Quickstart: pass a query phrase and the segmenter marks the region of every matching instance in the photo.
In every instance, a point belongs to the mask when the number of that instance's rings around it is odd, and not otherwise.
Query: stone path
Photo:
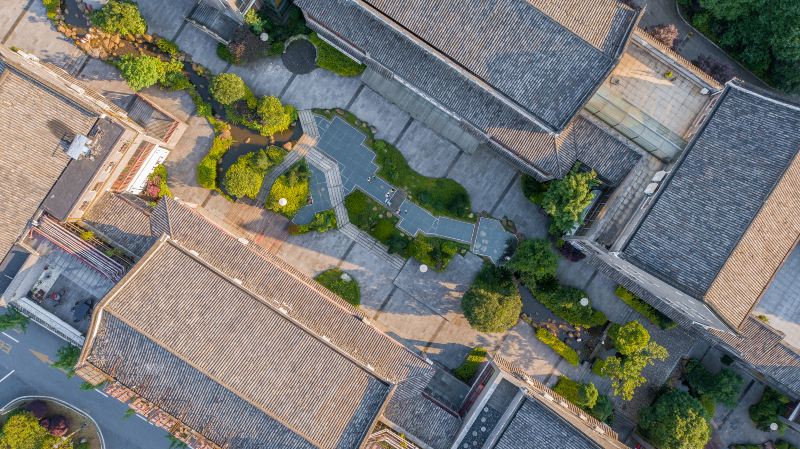
[[[398,228],[412,237],[420,232],[426,235],[440,237],[471,245],[474,253],[492,258],[496,263],[505,251],[507,241],[515,236],[505,231],[499,221],[489,218],[483,218],[476,224],[445,217],[438,217],[406,198],[404,193],[376,175],[379,167],[374,163],[375,153],[364,144],[366,135],[337,116],[330,120],[303,110],[300,118],[305,131],[316,143],[315,150],[320,152],[314,155],[318,165],[325,158],[338,168],[338,179],[326,180],[327,189],[322,189],[317,180],[312,182],[312,203],[297,214],[306,224],[313,214],[322,210],[322,205],[331,204],[342,209],[337,215],[341,227],[345,227],[346,212],[341,204],[345,196],[357,188],[376,200],[394,209],[399,218]],[[328,202],[320,197],[326,193],[338,196]],[[278,176],[271,174],[265,182],[273,181]],[[331,188],[330,180],[336,183],[335,188]],[[327,170],[320,168],[328,179]],[[282,173],[277,169],[273,172]]]

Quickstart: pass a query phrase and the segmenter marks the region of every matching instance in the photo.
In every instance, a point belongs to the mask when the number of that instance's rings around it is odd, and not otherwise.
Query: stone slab
[[[289,236],[279,249],[277,255],[305,274],[312,277],[323,271],[337,266],[351,244],[352,240],[339,231],[330,231],[325,233],[312,232],[307,234]]]
[[[483,260],[470,252],[465,256],[456,255],[444,272],[437,272],[430,270],[424,274],[419,272],[420,263],[412,259],[408,262],[395,280],[395,285],[430,308],[434,312],[448,319],[453,319],[453,315],[463,316],[460,303],[461,298],[482,266]]]
[[[26,5],[30,2],[27,0],[5,0],[0,9],[0,39],[4,38],[11,29],[16,21],[24,12]]]
[[[267,57],[244,65],[232,66],[229,71],[238,74],[250,88],[256,96],[279,96],[286,85],[289,81],[292,75],[284,66],[279,57]]]
[[[440,136],[420,122],[415,120],[405,132],[397,144],[398,149],[402,152],[411,167],[418,172],[426,176],[435,177],[443,177],[453,160],[458,154],[460,150],[450,142]]]
[[[550,219],[540,208],[532,203],[523,195],[522,191],[521,182],[522,176],[519,176],[517,180],[502,199],[492,215],[498,218],[507,217],[515,223],[517,231],[529,238],[543,238],[547,236],[549,223]]]
[[[162,37],[172,40],[183,23],[185,18],[196,4],[196,0],[137,0],[137,4],[142,15],[148,23],[148,33],[153,34],[157,34]],[[192,27],[188,23],[184,28]]]
[[[494,205],[498,202],[517,172],[495,151],[484,146],[480,146],[473,154],[462,154],[447,175],[465,187],[469,194],[473,210],[477,212],[490,212]]]
[[[345,108],[355,94],[361,83],[357,77],[351,78],[344,78],[322,69],[318,69],[307,75],[297,75],[292,81],[282,98],[282,102],[292,104],[299,109],[324,108]]]
[[[214,73],[219,73],[225,70],[228,64],[217,56],[216,51],[218,42],[193,26],[187,24],[182,31],[179,36],[175,41],[183,51],[191,56],[192,61],[202,65]]]
[[[203,117],[192,116],[187,123],[188,127],[176,145],[171,151],[165,162],[168,173],[169,184],[173,195],[185,201],[197,204],[202,204],[209,194],[208,190],[198,186],[196,178],[196,168],[202,158],[209,152],[214,136],[213,129]],[[227,202],[221,195],[220,200]]]
[[[374,319],[380,326],[384,328],[387,334],[401,342],[408,347],[418,353],[424,352],[425,348],[429,346],[438,329],[446,323],[442,317],[432,313],[429,309],[406,293],[398,289],[392,295],[385,307]]]
[[[74,69],[77,61],[83,56],[83,52],[73,45],[72,41],[56,30],[52,23],[46,16],[46,11],[41,1],[34,0],[5,44],[9,47],[14,46],[34,55],[46,62],[51,63],[67,70]]]
[[[545,383],[554,370],[560,358],[555,352],[538,340],[532,327],[527,323],[521,321],[509,331],[499,351],[500,356],[520,367],[527,373],[541,382]]]
[[[351,106],[350,111],[361,119],[377,129],[375,135],[377,139],[385,140],[391,143],[395,142],[410,118],[408,114],[370,88],[364,87],[361,91],[356,100]]]
[[[340,268],[353,276],[359,283],[361,294],[361,304],[360,309],[369,317],[374,317],[378,312],[380,307],[387,299],[394,288],[393,281],[398,274],[400,270],[388,264],[385,260],[366,248],[362,245],[355,244],[342,262]]]

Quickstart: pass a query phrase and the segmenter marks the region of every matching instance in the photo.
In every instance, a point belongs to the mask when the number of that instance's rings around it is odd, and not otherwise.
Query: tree
[[[102,8],[91,15],[91,23],[107,33],[135,36],[145,34],[147,30],[147,25],[145,21],[142,17],[136,5],[132,2],[120,0],[109,0]]]
[[[582,172],[575,168],[562,179],[551,181],[542,199],[542,208],[552,219],[550,230],[551,234],[560,236],[570,231],[578,222],[583,211],[591,202],[593,198],[592,188],[598,184],[596,171]]]
[[[72,377],[75,373],[74,369],[80,355],[81,350],[76,346],[69,344],[59,348],[57,352],[58,359],[50,366],[67,371],[67,377]]]
[[[677,28],[674,24],[670,24],[666,25],[658,25],[647,28],[646,31],[655,39],[670,48],[673,48],[675,43],[679,36],[679,32]]]
[[[780,429],[786,427],[779,418],[783,413],[790,400],[771,388],[767,387],[764,391],[760,400],[749,408],[749,415],[752,421],[756,424],[758,428],[765,431],[769,430],[770,424],[777,423]]]
[[[688,361],[685,368],[683,377],[693,394],[698,397],[708,396],[715,401],[727,406],[732,407],[736,405],[743,380],[738,374],[727,368],[723,368],[718,374],[714,374],[705,369],[701,362],[693,359]]]
[[[260,169],[256,164],[257,153],[247,153],[239,158],[226,172],[224,181],[225,189],[228,194],[239,198],[246,197],[254,198],[257,196],[264,178],[264,171]]]
[[[210,89],[212,95],[214,99],[223,105],[229,105],[243,98],[247,95],[248,89],[243,80],[238,75],[231,73],[222,73],[213,78]]]
[[[11,415],[3,426],[0,435],[0,448],[7,449],[51,449],[54,445],[60,441],[60,438],[49,434],[46,428],[39,424],[39,420],[29,412],[18,412]],[[61,443],[59,449],[72,449],[72,442],[68,440]]]
[[[549,241],[542,239],[526,239],[518,247],[512,258],[506,265],[507,268],[515,272],[519,273],[523,281],[531,288],[535,288],[537,283],[545,279],[551,278],[555,277],[558,266],[558,258],[551,248]]]
[[[271,96],[264,96],[259,102],[257,109],[257,113],[261,120],[261,128],[260,133],[266,136],[270,136],[288,129],[294,119],[294,108],[289,105],[283,106],[278,98]]]
[[[514,326],[519,319],[522,308],[521,297],[513,281],[510,271],[486,262],[468,290],[462,298],[461,302],[464,313],[471,326],[482,332],[503,332]]]
[[[0,331],[2,331],[16,328],[22,331],[26,331],[29,320],[28,317],[24,315],[14,308],[8,307],[5,314],[0,315]]]
[[[609,334],[617,350],[623,355],[630,355],[644,350],[650,340],[650,333],[637,321],[631,321],[622,326],[616,325],[611,326]]]
[[[646,408],[640,413],[639,428],[643,436],[660,449],[692,449],[705,447],[711,436],[711,431],[705,411],[699,401],[687,393],[676,390],[671,390],[661,395],[650,407]]]
[[[133,91],[137,91],[151,86],[165,79],[167,73],[165,63],[156,57],[147,55],[140,55],[136,56],[130,54],[122,56],[117,64],[122,76],[126,81]]]
[[[637,388],[647,382],[646,378],[641,374],[644,368],[657,360],[664,361],[668,356],[666,349],[654,342],[649,342],[645,348],[638,352],[623,357],[611,356],[603,360],[600,370],[600,374],[611,379],[614,394],[619,396],[626,400],[631,400]]]

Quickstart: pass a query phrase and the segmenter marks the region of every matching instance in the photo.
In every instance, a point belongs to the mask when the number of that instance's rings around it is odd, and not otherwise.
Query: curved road
[[[710,56],[716,60],[729,66],[733,75],[745,81],[759,87],[768,87],[764,82],[732,58],[728,54],[691,26],[679,15],[677,7],[676,0],[634,0],[641,6],[646,5],[645,13],[640,22],[641,28],[664,24],[675,24],[679,31],[679,40],[675,49],[679,54],[691,61],[702,55]]]
[[[100,426],[108,449],[169,449],[169,443],[166,432],[138,416],[124,417],[127,407],[119,401],[93,390],[87,391],[79,389],[82,382],[77,376],[70,379],[61,371],[49,366],[50,361],[55,360],[57,349],[66,343],[39,326],[31,323],[26,332],[8,331],[0,334],[0,404],[5,404],[19,396],[32,395],[51,396],[65,401],[90,414]],[[0,314],[5,313],[5,309],[0,306]]]

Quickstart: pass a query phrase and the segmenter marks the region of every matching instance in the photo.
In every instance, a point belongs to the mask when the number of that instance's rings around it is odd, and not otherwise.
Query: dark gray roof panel
[[[93,204],[91,208],[82,218],[82,222],[108,240],[139,257],[143,256],[156,240],[151,234],[149,212],[139,208],[120,194],[107,192]]]
[[[583,101],[585,95],[604,79],[614,60],[614,54],[605,54],[527,1],[515,0],[441,0],[434,2],[427,0],[364,0],[369,4],[412,34],[442,53],[454,63],[475,75],[524,108],[557,128],[568,121]],[[617,13],[610,33],[619,46],[628,30],[618,24],[630,24],[635,16],[634,11],[615,2],[602,1],[593,3]],[[375,39],[373,45],[380,45],[380,39]]]
[[[559,138],[559,155],[562,160],[562,170],[569,170],[576,161],[580,161],[595,170],[603,180],[613,185],[619,184],[627,174],[640,159],[641,155],[598,126],[582,116],[577,116],[569,126]]]
[[[553,449],[567,448],[572,449],[599,449],[600,447],[581,432],[578,431],[548,408],[539,403],[534,399],[526,398],[505,430],[494,449],[518,449],[522,448]]]
[[[660,278],[701,299],[779,180],[800,149],[800,110],[780,105],[759,95],[734,87],[728,87],[705,126],[694,141],[668,183],[624,251],[627,258]]]

